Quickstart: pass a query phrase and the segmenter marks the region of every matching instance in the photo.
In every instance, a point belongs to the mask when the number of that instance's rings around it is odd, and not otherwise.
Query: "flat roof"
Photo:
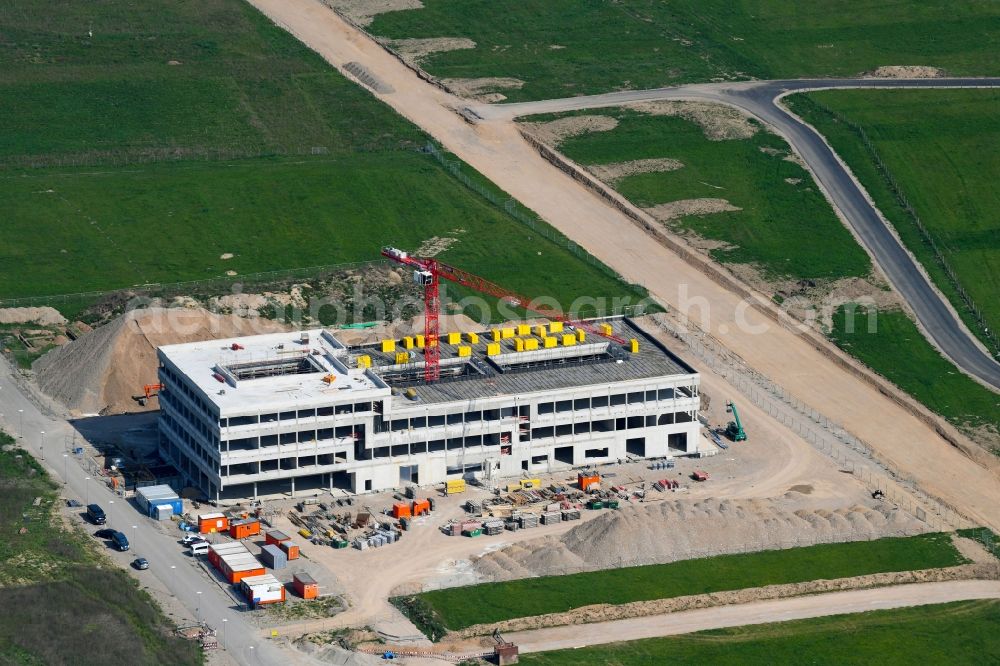
[[[448,343],[448,331],[441,331],[440,346],[442,380],[433,384],[423,383],[424,350],[410,349],[407,362],[396,363],[403,348],[399,343],[394,351],[381,352],[381,342],[347,346],[325,329],[261,335],[165,346],[158,351],[218,406],[221,416],[258,412],[290,410],[383,398],[395,393],[395,408],[404,409],[411,405],[447,402],[548,391],[636,380],[696,374],[694,370],[628,318],[616,317],[589,321],[590,328],[609,324],[615,337],[626,340],[639,339],[639,350],[635,353],[605,337],[584,331],[583,339],[567,346],[563,337],[578,332],[568,324],[563,331],[547,334],[559,343],[547,349],[532,324],[531,333],[500,340],[501,354],[490,353],[491,329],[480,332],[478,342],[472,343],[464,333],[459,344]],[[534,342],[535,350],[515,351],[515,339]],[[356,368],[360,356],[370,357],[371,370]],[[465,347],[466,356],[459,356],[459,347]],[[413,400],[402,395],[412,389]]]

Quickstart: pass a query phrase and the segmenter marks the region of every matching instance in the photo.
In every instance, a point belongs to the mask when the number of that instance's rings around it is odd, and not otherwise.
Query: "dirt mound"
[[[899,79],[922,78],[938,78],[944,76],[945,72],[939,68],[928,66],[883,66],[869,72],[865,72],[862,76],[866,78],[890,78]]]
[[[574,527],[559,538],[545,537],[515,544],[487,554],[473,561],[476,573],[486,580],[502,580],[569,571],[666,562],[718,554],[789,547],[818,543],[861,540],[896,534],[913,534],[927,530],[928,526],[903,512],[878,502],[831,507],[823,502],[814,502],[802,493],[791,491],[778,499],[682,500],[666,501],[610,512]]]
[[[386,40],[387,45],[398,53],[403,60],[414,67],[421,67],[428,56],[435,53],[466,49],[474,49],[477,45],[472,39],[464,38],[438,37],[440,38],[417,38]]]
[[[42,325],[61,325],[68,322],[63,315],[53,308],[49,307],[17,307],[0,309],[0,324],[13,324],[36,323]]]
[[[424,8],[421,0],[322,0],[325,4],[361,26],[368,26],[377,15],[388,12]]]
[[[39,386],[46,393],[72,410],[84,413],[115,413],[142,411],[156,408],[155,401],[142,408],[131,397],[142,393],[143,385],[157,382],[156,346],[284,330],[284,325],[261,318],[247,319],[229,315],[218,315],[202,309],[186,308],[152,308],[129,312],[42,357],[33,366]]]
[[[506,96],[496,91],[496,89],[519,89],[523,87],[524,81],[510,77],[484,77],[480,78],[453,78],[443,79],[442,82],[450,91],[459,96],[487,103],[495,103],[505,100]]]
[[[669,221],[690,215],[702,215],[743,210],[733,205],[725,199],[717,198],[699,198],[674,201],[643,209],[656,219],[663,222]]]
[[[725,105],[699,102],[654,101],[639,103],[628,107],[640,112],[652,115],[677,116],[698,124],[707,138],[714,141],[751,138],[760,128],[760,124],[734,108]]]
[[[613,130],[619,124],[616,118],[604,115],[583,115],[561,118],[553,121],[537,123],[523,123],[522,127],[529,134],[542,143],[555,147],[568,138],[592,132],[607,131]]]
[[[595,177],[611,185],[623,178],[641,173],[666,172],[679,169],[684,166],[680,161],[668,158],[651,158],[599,165],[591,165],[586,167]]]

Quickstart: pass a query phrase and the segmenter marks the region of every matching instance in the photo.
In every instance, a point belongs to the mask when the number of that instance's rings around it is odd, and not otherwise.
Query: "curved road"
[[[780,97],[792,92],[817,89],[844,88],[1000,88],[1000,78],[949,79],[828,79],[699,84],[651,90],[617,92],[591,96],[502,105],[470,105],[470,109],[485,121],[510,121],[519,116],[613,106],[640,101],[675,100],[702,100],[732,105],[748,112],[780,133],[803,159],[826,194],[896,289],[910,305],[926,336],[959,367],[982,382],[1000,390],[1000,365],[968,329],[950,304],[933,285],[920,265],[904,247],[841,160],[818,132],[778,104]]]

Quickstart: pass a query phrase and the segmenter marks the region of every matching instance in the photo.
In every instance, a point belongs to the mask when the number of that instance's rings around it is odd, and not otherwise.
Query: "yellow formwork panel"
[[[581,343],[585,342],[586,338],[586,332],[582,329],[577,329],[576,333],[577,341]]]
[[[521,479],[519,484],[520,488],[527,489],[536,489],[542,487],[541,479],[537,478],[532,479]]]
[[[503,339],[507,339],[515,337],[515,330],[512,326],[508,328],[501,329],[502,337]]]
[[[458,345],[461,341],[461,333],[457,332],[448,332],[447,335],[447,343],[453,345]]]
[[[381,352],[385,353],[395,352],[396,342],[394,339],[386,339],[381,341]]]
[[[534,334],[540,338],[544,338],[547,334],[547,330],[545,325],[536,325],[534,328]]]
[[[479,341],[479,334],[470,332],[466,334],[468,342],[472,344],[477,344]]]
[[[639,340],[633,337],[630,341],[630,351],[633,353],[638,353],[639,349]]]
[[[604,336],[609,336],[613,334],[613,329],[610,323],[602,323],[598,326],[600,326],[600,330]]]
[[[551,333],[555,333],[562,332],[564,329],[563,322],[559,321],[554,321],[549,324],[549,329]]]
[[[524,351],[531,351],[539,349],[539,340],[536,338],[529,338],[524,341]]]
[[[396,352],[395,357],[395,364],[404,364],[409,362],[410,357],[409,353],[405,351]]]
[[[416,347],[421,349],[425,347],[425,336],[421,334],[415,335],[415,341]]]
[[[459,346],[457,349],[458,357],[470,357],[472,349],[471,346]]]
[[[402,340],[403,347],[408,350],[413,349],[414,347],[414,341],[413,337],[409,336],[405,336]]]
[[[562,336],[562,346],[572,346],[576,344],[577,340],[575,335],[571,333],[567,333]]]
[[[501,340],[501,330],[499,329],[493,329],[490,331],[492,338],[493,342],[497,342]]]
[[[557,337],[545,337],[544,340],[544,348],[553,348],[557,346],[558,342]]]
[[[499,342],[495,342],[487,344],[487,355],[491,356],[494,355],[499,355],[501,352],[501,347]]]
[[[522,352],[525,350],[524,341],[522,338],[514,338],[514,347],[516,352]]]
[[[371,357],[368,355],[362,355],[357,358],[357,367],[360,369],[366,369],[371,367]]]
[[[526,324],[518,324],[517,327],[517,336],[525,336],[530,335],[531,331],[530,325]]]

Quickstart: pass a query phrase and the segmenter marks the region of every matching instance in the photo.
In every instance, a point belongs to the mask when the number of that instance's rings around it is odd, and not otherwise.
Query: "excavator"
[[[726,405],[727,413],[733,413],[734,420],[729,422],[725,431],[726,436],[735,442],[745,441],[747,437],[741,422],[736,406],[729,400]]]

